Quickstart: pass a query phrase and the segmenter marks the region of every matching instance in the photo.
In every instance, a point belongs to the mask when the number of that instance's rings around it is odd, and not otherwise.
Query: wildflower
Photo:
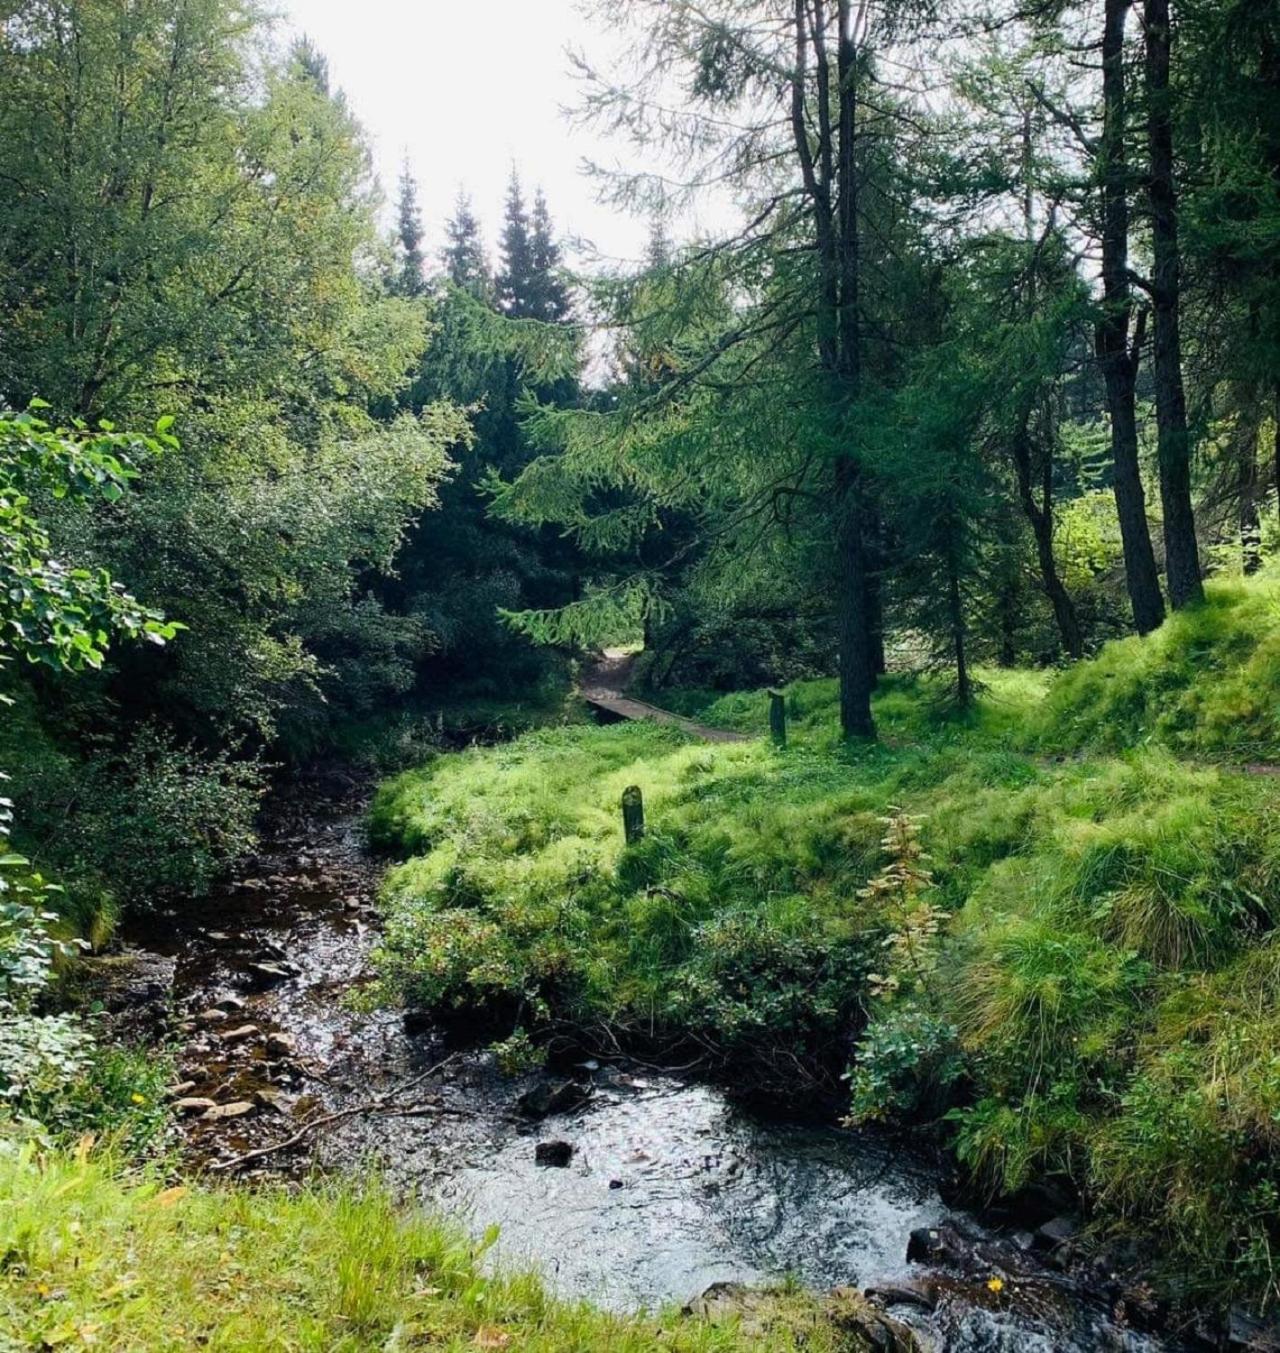
[[[994,1294],[999,1294],[1004,1289],[1004,1282],[999,1276],[993,1276],[986,1283],[987,1289]]]
[[[138,1092],[133,1092],[130,1097],[131,1103],[140,1106],[146,1104],[147,1101],[145,1096]]]

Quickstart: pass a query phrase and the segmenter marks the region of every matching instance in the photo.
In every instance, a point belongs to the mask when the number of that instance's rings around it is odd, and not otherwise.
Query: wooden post
[[[778,748],[786,748],[787,741],[785,695],[775,691],[769,691],[770,705],[770,729],[773,742]]]
[[[630,786],[623,791],[621,802],[622,808],[625,841],[627,845],[635,844],[643,838],[645,831],[643,799],[641,789],[637,786]]]

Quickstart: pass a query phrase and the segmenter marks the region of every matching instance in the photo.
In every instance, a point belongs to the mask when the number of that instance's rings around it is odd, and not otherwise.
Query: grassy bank
[[[373,810],[375,836],[410,855],[387,879],[386,981],[409,1001],[485,1009],[515,1027],[565,1020],[640,1037],[692,1040],[753,1078],[792,1090],[851,1071],[854,1116],[941,1119],[961,1158],[985,1187],[1006,1193],[1048,1173],[1070,1177],[1102,1219],[1153,1231],[1193,1290],[1274,1292],[1271,1249],[1279,1237],[1277,1123],[1280,1119],[1280,949],[1272,936],[1280,905],[1280,781],[1232,769],[1232,761],[1277,759],[1277,589],[1272,583],[1217,585],[1204,609],[1176,617],[1150,640],[1121,642],[1063,676],[990,673],[979,709],[956,720],[926,681],[889,682],[877,703],[883,743],[846,749],[837,741],[834,684],[805,683],[788,690],[791,746],[694,744],[660,727],[568,728],[444,759],[388,783]],[[724,698],[702,711],[706,721],[763,733],[766,701],[755,693]],[[650,831],[638,846],[622,846],[618,802],[628,784],[643,788]]]
[[[551,1299],[530,1276],[487,1277],[481,1270],[482,1251],[450,1228],[398,1209],[377,1187],[243,1190],[166,1185],[161,1178],[126,1181],[106,1162],[27,1148],[0,1152],[0,1347],[7,1349],[89,1348],[134,1353],[202,1347],[227,1350],[320,1350],[330,1353],[431,1347],[442,1350],[508,1349],[531,1353],[577,1353],[588,1348],[633,1353],[661,1348],[679,1353],[730,1353],[757,1348],[853,1353],[873,1347],[858,1330],[864,1307],[782,1294],[751,1314],[752,1326],[669,1316],[632,1320]]]

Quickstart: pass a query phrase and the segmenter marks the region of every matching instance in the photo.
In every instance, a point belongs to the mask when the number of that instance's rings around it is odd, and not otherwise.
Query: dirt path
[[[616,650],[606,650],[582,670],[581,696],[590,704],[625,720],[645,720],[676,727],[690,735],[712,743],[746,742],[751,740],[746,734],[712,727],[625,694],[637,655]]]

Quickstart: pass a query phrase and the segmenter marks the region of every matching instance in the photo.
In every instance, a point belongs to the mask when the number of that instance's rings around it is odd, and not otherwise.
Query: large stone
[[[249,963],[244,979],[245,986],[251,990],[265,990],[289,981],[298,976],[301,971],[294,965],[280,960]]]
[[[205,1114],[216,1107],[215,1101],[207,1097],[184,1096],[176,1100],[173,1105],[175,1113],[182,1117],[191,1117]]]
[[[684,1315],[714,1323],[732,1322],[741,1334],[764,1350],[778,1346],[807,1346],[817,1334],[825,1346],[836,1332],[839,1347],[849,1353],[917,1353],[919,1346],[910,1329],[873,1308],[854,1288],[837,1288],[826,1298],[817,1298],[806,1308],[780,1301],[776,1293],[754,1290],[738,1283],[725,1282],[714,1284],[684,1307]]]
[[[249,1023],[227,1031],[221,1035],[223,1042],[229,1044],[237,1044],[242,1043],[259,1035],[260,1031],[257,1025]]]
[[[297,1048],[296,1039],[291,1035],[282,1031],[277,1031],[270,1034],[266,1041],[266,1050],[269,1056],[276,1058],[284,1058],[296,1055]]]
[[[244,1101],[234,1101],[229,1103],[211,1106],[202,1116],[203,1120],[217,1120],[234,1119],[246,1116],[253,1113],[256,1107],[252,1102]]]

